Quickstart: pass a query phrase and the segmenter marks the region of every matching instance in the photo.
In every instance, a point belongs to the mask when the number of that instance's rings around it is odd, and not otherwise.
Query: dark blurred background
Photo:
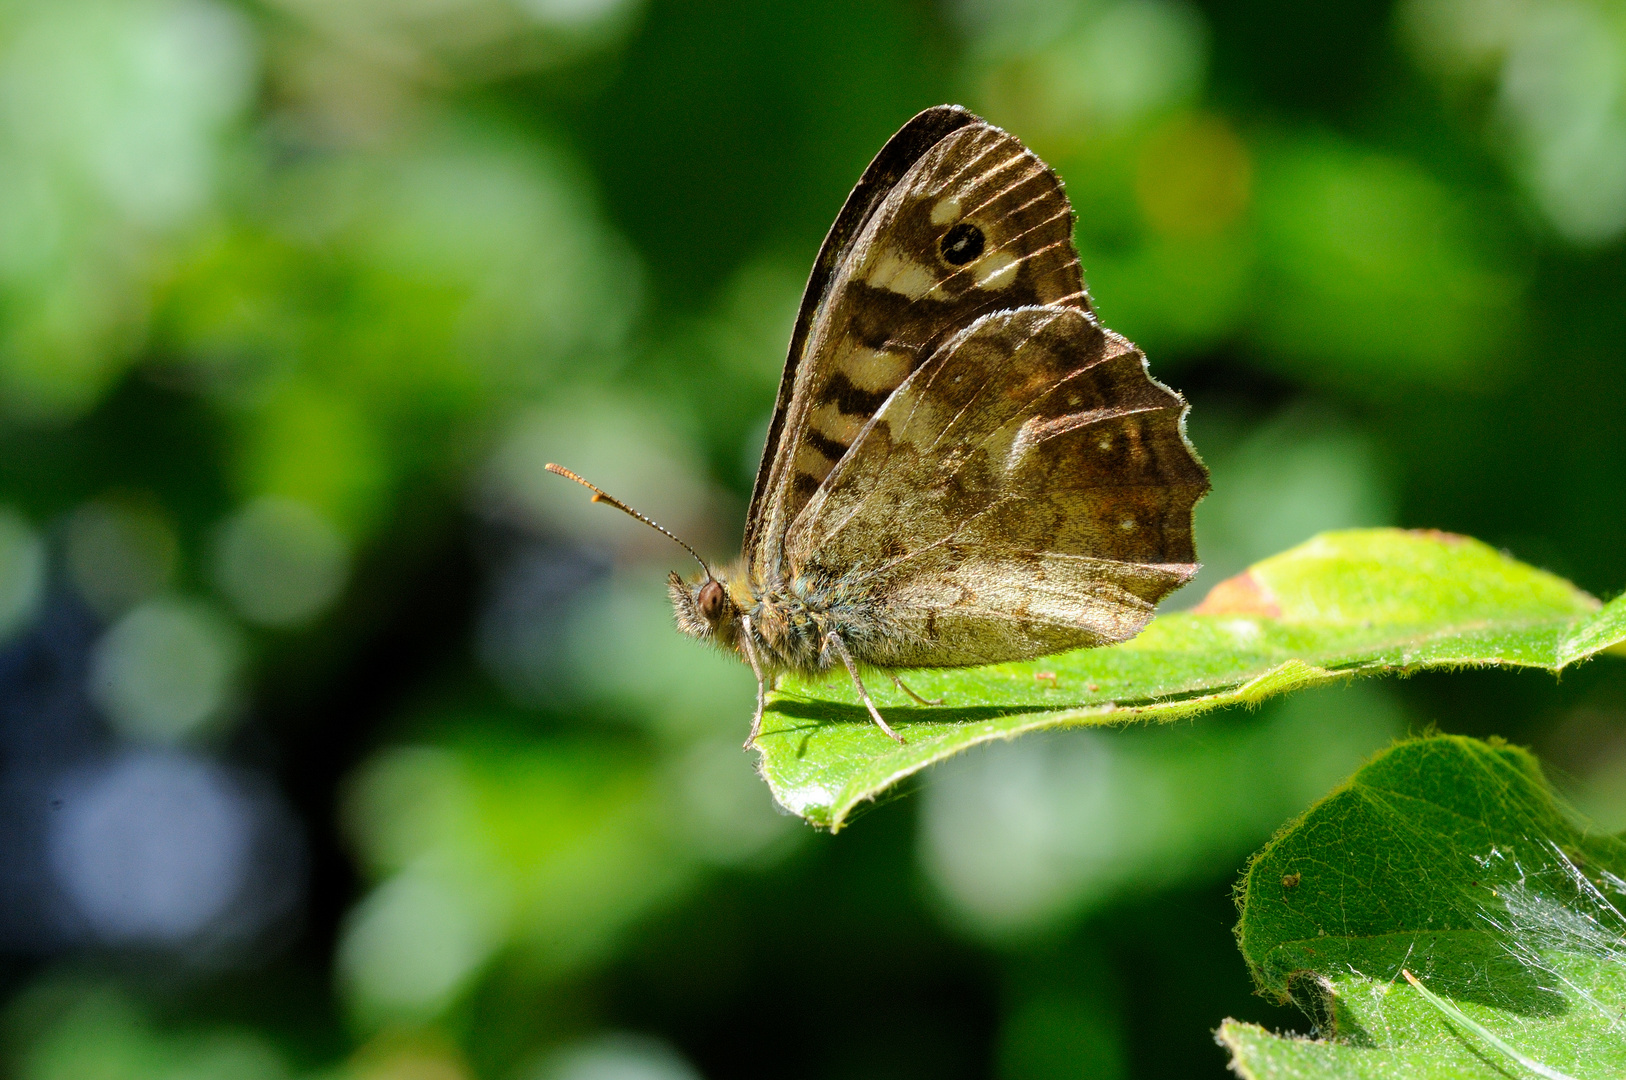
[[[1254,996],[1231,936],[1231,886],[1248,853],[1394,736],[1430,725],[1535,745],[1578,808],[1611,831],[1626,827],[1626,666],[1603,661],[1568,674],[1445,674],[1331,690],[1177,726],[1028,738],[951,762],[832,838],[775,812],[740,743],[751,711],[750,673],[673,634],[661,579],[682,553],[541,470],[563,460],[719,557],[735,547],[800,287],[824,231],[871,154],[917,109],[959,101],[1019,135],[1062,173],[1079,213],[1078,246],[1104,321],[1146,347],[1156,374],[1185,391],[1215,490],[1199,511],[1203,580],[1176,599],[1187,606],[1216,580],[1327,527],[1399,524],[1470,532],[1607,597],[1626,587],[1626,5],[1617,0],[1211,0],[838,0],[801,4],[603,0],[3,0],[0,25],[0,1061],[19,1080],[728,1080],[733,1078],[1220,1077],[1225,1063],[1209,1032],[1227,1015],[1307,1031],[1306,1019]]]

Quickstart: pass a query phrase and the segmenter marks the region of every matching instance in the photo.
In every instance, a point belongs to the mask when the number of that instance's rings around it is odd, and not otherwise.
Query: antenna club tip
[[[696,559],[709,579],[714,579],[709,567],[694,549],[675,535],[645,515],[609,495],[593,484],[563,466],[550,462],[545,464],[546,470],[581,484],[593,492],[591,499],[593,503],[603,502],[619,509],[678,543]]]
[[[597,487],[569,469],[555,463],[545,463],[545,470],[583,485],[594,492],[593,502],[600,501],[603,494]]]

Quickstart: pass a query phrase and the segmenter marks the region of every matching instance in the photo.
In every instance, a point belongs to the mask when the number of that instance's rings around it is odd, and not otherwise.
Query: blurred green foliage
[[[1230,936],[1229,882],[1243,854],[1394,734],[1416,724],[1529,741],[1560,765],[1568,795],[1610,828],[1626,827],[1626,678],[1599,663],[1566,675],[1419,676],[1391,688],[1322,692],[1181,728],[1058,735],[972,756],[832,840],[777,814],[739,745],[751,706],[750,674],[669,632],[661,577],[681,563],[667,544],[541,474],[562,459],[715,556],[733,549],[800,288],[820,238],[867,159],[918,108],[958,100],[1021,136],[1062,173],[1079,214],[1078,245],[1104,320],[1148,349],[1154,371],[1193,400],[1191,430],[1216,479],[1198,519],[1204,578],[1177,600],[1323,529],[1400,524],[1469,533],[1608,600],[1624,587],[1626,367],[1626,11],[1617,0],[1366,0],[1322,7],[1269,0],[831,0],[805,5],[651,0],[6,0],[0,7],[0,918],[7,1069],[21,1077],[585,1078],[590,1077],[1223,1075],[1208,1029],[1225,1014],[1291,1026],[1295,1015],[1255,999]]]

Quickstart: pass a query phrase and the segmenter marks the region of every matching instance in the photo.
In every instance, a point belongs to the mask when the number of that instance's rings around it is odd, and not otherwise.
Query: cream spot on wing
[[[1136,522],[1132,519],[1124,519],[1119,523],[1122,530],[1127,532],[1133,530],[1136,526]]]
[[[811,445],[804,443],[798,447],[794,463],[794,470],[806,474],[821,482],[828,476],[835,464]]]
[[[1112,447],[1112,440],[1110,435],[1103,435],[1098,441],[1098,446],[1101,451],[1110,451]]]
[[[893,251],[887,251],[877,257],[865,277],[868,284],[918,300],[932,291],[938,283],[936,275],[924,266]]]
[[[940,226],[954,223],[960,218],[962,211],[960,201],[953,197],[948,197],[941,200],[934,205],[930,214],[931,224]]]
[[[889,291],[895,292],[913,299],[919,299],[933,292],[938,283],[937,276],[925,267],[911,261],[892,281],[888,286]]]
[[[979,287],[989,289],[1001,289],[1011,284],[1015,279],[1020,260],[1009,251],[999,250],[985,257],[975,270],[975,284]]]
[[[872,247],[867,254],[861,270],[856,276],[876,287],[885,288],[901,269],[903,260],[895,250],[890,248]]]
[[[874,350],[857,346],[840,362],[840,369],[852,384],[859,389],[870,392],[893,389],[903,382],[910,372],[911,355],[902,353]]]
[[[835,403],[828,403],[815,410],[810,417],[810,426],[819,433],[832,440],[850,447],[868,418],[863,416],[850,416],[842,412]]]

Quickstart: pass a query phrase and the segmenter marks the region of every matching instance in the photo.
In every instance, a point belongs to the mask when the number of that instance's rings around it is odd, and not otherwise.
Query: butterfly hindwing
[[[1076,307],[1046,306],[1002,312],[981,319],[940,348],[879,410],[791,528],[784,550],[790,576],[841,582],[851,593],[870,597],[887,620],[862,647],[870,662],[893,666],[951,666],[1020,658],[1128,639],[1143,627],[1157,601],[1196,572],[1190,514],[1208,479],[1182,434],[1183,399],[1148,376],[1141,352]]]
[[[956,108],[924,112],[893,139],[849,200],[815,269],[795,334],[748,520],[745,553],[754,580],[782,578],[785,533],[882,403],[946,340],[990,312],[1044,304],[1089,311],[1072,235],[1073,213],[1053,172],[1013,137]],[[907,155],[901,151],[874,177],[900,139],[915,158],[887,188],[885,181]]]

